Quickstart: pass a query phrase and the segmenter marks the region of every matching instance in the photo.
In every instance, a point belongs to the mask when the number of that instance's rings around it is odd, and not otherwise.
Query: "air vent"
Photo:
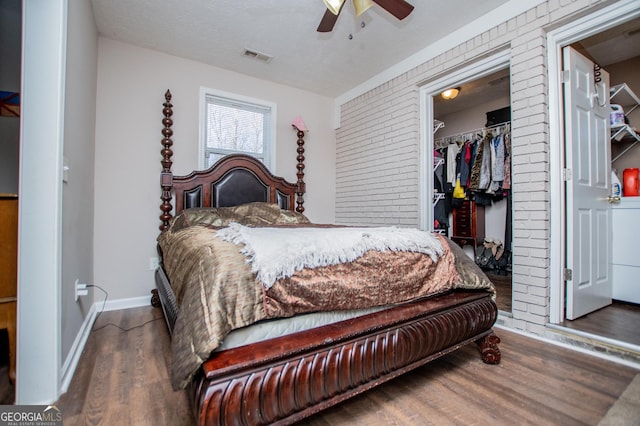
[[[272,56],[253,50],[245,48],[244,53],[243,51],[243,56],[261,61],[267,63],[269,63],[273,58]]]

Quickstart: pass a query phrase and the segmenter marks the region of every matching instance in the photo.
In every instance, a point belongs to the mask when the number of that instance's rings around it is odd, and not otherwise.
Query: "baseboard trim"
[[[91,307],[81,326],[77,335],[71,347],[67,357],[61,369],[61,382],[59,395],[66,393],[75,372],[78,363],[95,320],[97,316],[98,310],[97,304],[95,302]]]
[[[151,296],[142,296],[140,297],[101,301],[94,302],[80,328],[67,357],[61,369],[60,395],[66,393],[68,389],[89,336],[99,312],[134,308],[150,305]]]
[[[147,296],[144,296],[132,298],[112,300],[106,302],[103,311],[110,311],[117,310],[134,308],[146,306],[151,306],[151,295]],[[99,302],[99,306],[100,308],[103,302]]]

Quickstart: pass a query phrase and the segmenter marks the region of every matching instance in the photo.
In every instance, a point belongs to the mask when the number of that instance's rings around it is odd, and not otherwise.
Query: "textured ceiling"
[[[326,8],[320,0],[92,0],[97,27],[100,35],[108,38],[159,51],[332,97],[339,96],[435,42],[451,32],[471,22],[502,4],[508,0],[486,0],[472,2],[468,0],[407,0],[416,7],[411,15],[402,21],[397,20],[376,4],[356,20],[350,1],[344,8],[332,33],[321,34],[315,31]],[[268,64],[242,55],[246,48],[274,57]]]
[[[576,43],[576,47],[600,65],[605,66],[640,56],[640,19],[634,19],[602,32]]]

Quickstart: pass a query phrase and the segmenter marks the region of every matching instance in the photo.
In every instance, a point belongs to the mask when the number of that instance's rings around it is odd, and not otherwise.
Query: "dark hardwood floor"
[[[307,425],[524,425],[596,425],[639,371],[631,368],[503,330],[497,328],[496,333],[501,337],[502,363],[496,366],[483,364],[473,344],[304,421]],[[150,306],[120,311],[106,312],[99,317],[94,329],[111,322],[125,329],[151,321],[143,326],[125,332],[111,325],[91,333],[68,392],[56,403],[63,413],[65,425],[190,425],[193,421],[186,392],[172,390],[169,384],[170,341],[161,311]]]
[[[560,325],[568,328],[596,335],[601,336],[631,344],[640,346],[640,306],[633,304],[622,302],[614,301],[612,305],[603,308],[572,321],[566,320]]]
[[[635,345],[640,346],[640,305],[616,301],[611,305],[572,321],[566,320],[559,325],[567,328]],[[496,300],[499,310],[505,312],[512,312],[512,279],[510,275],[504,276],[486,273],[496,288]]]
[[[186,391],[173,391],[169,382],[170,339],[161,309],[150,307],[104,312],[98,318],[90,335],[68,390],[57,403],[63,414],[65,426],[74,425],[187,425],[193,420]],[[124,331],[111,324],[130,330]]]
[[[500,311],[507,312],[512,312],[512,275],[499,275],[487,273],[487,276],[494,285],[496,289],[496,302]]]

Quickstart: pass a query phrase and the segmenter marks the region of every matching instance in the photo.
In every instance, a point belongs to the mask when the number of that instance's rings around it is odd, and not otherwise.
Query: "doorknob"
[[[608,203],[610,204],[614,204],[620,203],[621,200],[619,196],[609,196],[608,199]]]

